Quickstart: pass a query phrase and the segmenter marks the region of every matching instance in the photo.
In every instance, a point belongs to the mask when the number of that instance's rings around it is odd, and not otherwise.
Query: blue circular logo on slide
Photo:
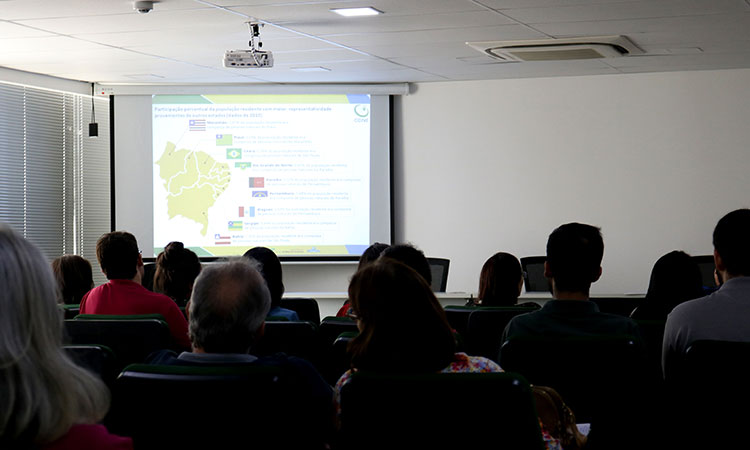
[[[369,105],[359,104],[354,106],[354,111],[356,115],[363,118],[369,116],[370,112]]]

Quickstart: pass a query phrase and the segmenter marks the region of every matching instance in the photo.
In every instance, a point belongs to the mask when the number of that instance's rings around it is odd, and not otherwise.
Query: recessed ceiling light
[[[346,17],[350,17],[369,16],[383,14],[383,11],[378,10],[372,7],[360,7],[358,8],[334,8],[329,10],[333,12]]]
[[[299,72],[327,72],[332,70],[330,69],[319,66],[310,66],[306,67],[292,67],[291,70]]]

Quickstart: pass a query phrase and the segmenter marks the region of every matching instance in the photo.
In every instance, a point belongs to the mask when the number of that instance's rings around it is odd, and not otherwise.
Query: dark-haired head
[[[376,371],[431,372],[438,371],[447,366],[453,359],[456,347],[454,336],[441,306],[426,281],[411,268],[392,259],[382,258],[355,273],[350,283],[348,292],[361,333],[349,344],[352,355],[352,366],[359,369]]]
[[[601,274],[601,264],[604,247],[603,240],[599,228],[590,225],[577,223],[569,223],[560,226],[552,232],[548,239],[546,251],[547,255],[546,266],[548,271],[547,276],[553,279],[555,289],[559,291],[588,293],[591,283],[596,282]]]
[[[284,290],[282,268],[279,258],[271,249],[264,247],[254,247],[246,252],[243,256],[250,259],[258,262],[260,266],[260,272],[266,283],[271,296],[271,307],[272,309],[280,305]]]
[[[429,286],[432,282],[432,276],[429,263],[423,252],[410,244],[398,244],[387,247],[381,254],[381,258],[389,258],[405,264],[414,270],[426,280]]]
[[[382,252],[390,246],[384,243],[376,242],[369,246],[362,254],[359,260],[358,266],[358,270],[363,268],[367,264],[373,262],[378,259]]]
[[[687,254],[681,251],[672,251],[659,258],[652,269],[649,286],[646,296],[646,301],[657,302],[661,303],[665,312],[669,312],[676,306],[685,301],[703,296],[702,279],[700,270],[696,262]]]
[[[77,255],[64,255],[52,261],[51,267],[56,279],[61,295],[62,302],[66,304],[79,304],[82,298],[88,291],[94,287],[92,267],[89,261],[82,257]]]
[[[201,269],[201,264],[196,254],[191,250],[184,248],[183,243],[175,241],[176,242],[170,242],[158,256],[156,260],[156,269],[153,283],[154,291],[165,294],[173,299],[183,306],[190,297],[193,284]]]
[[[488,258],[481,269],[478,296],[483,306],[510,306],[515,305],[521,292],[523,280],[523,275],[521,265],[518,259],[509,253],[499,252]]]
[[[96,244],[96,251],[97,259],[102,270],[108,279],[132,279],[136,276],[141,259],[137,241],[134,235],[128,232],[122,231],[116,231],[107,233],[100,237]]]
[[[750,276],[750,209],[739,209],[729,213],[722,217],[715,227],[713,235],[713,243],[715,251],[718,255],[724,270],[731,276]]]

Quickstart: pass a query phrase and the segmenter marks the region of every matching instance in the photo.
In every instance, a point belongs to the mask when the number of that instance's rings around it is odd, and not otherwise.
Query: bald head
[[[189,333],[194,348],[210,353],[246,353],[252,345],[270,308],[271,301],[269,292],[264,280],[252,263],[242,259],[205,267],[196,280],[194,285],[189,312]]]

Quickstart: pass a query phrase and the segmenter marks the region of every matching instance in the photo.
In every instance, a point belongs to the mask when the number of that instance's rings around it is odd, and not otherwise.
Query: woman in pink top
[[[56,304],[57,284],[49,266],[38,249],[5,225],[0,225],[0,312],[0,431],[0,448],[89,449],[132,449],[132,439],[110,435],[104,427],[97,424],[107,412],[109,405],[109,392],[101,380],[73,363],[62,350],[62,319]]]

